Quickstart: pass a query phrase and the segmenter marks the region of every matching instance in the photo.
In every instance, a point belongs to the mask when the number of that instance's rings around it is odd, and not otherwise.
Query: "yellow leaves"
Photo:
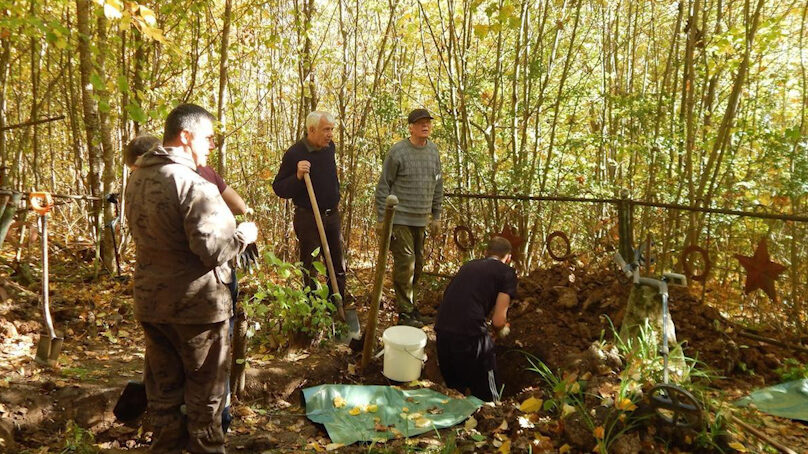
[[[421,428],[427,427],[431,425],[432,425],[432,421],[428,419],[423,417],[420,417],[414,420],[416,427]]]
[[[361,409],[358,407],[353,407],[348,413],[353,416],[359,415],[361,413]]]
[[[149,8],[143,5],[139,5],[139,13],[146,25],[154,27],[156,24],[156,17],[154,11]]]
[[[374,404],[368,404],[370,405],[366,405],[364,411],[370,413],[376,413],[378,410],[378,405]]]
[[[511,440],[505,440],[500,447],[499,446],[498,452],[505,454],[509,454],[511,450]]]
[[[477,420],[473,417],[469,417],[466,421],[464,425],[464,428],[468,431],[470,431],[476,428],[477,424]]]
[[[748,452],[747,448],[741,443],[737,441],[733,441],[733,442],[728,443],[728,446],[738,451],[739,452],[744,452],[742,453]]]
[[[344,398],[338,395],[333,398],[333,404],[335,408],[340,408],[345,407],[347,403]]]
[[[615,406],[618,410],[627,411],[632,411],[637,409],[637,407],[629,398],[623,397],[623,398],[615,400]]]
[[[538,412],[541,408],[544,400],[533,397],[529,397],[529,398],[523,401],[520,405],[520,411],[527,413],[533,413]]]
[[[109,19],[119,19],[123,17],[123,4],[122,0],[94,0],[98,5],[103,7],[105,17]]]
[[[597,440],[601,440],[604,438],[605,434],[605,430],[603,426],[596,426],[593,431],[593,435]]]
[[[561,417],[562,419],[576,412],[576,408],[566,403],[562,405],[562,412]]]
[[[474,34],[479,38],[483,38],[487,35],[489,30],[489,26],[488,25],[480,24],[476,24],[473,26],[474,32]]]

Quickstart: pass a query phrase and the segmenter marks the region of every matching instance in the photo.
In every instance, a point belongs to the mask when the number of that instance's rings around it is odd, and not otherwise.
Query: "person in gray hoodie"
[[[408,115],[409,137],[394,144],[386,156],[375,194],[379,228],[383,217],[387,195],[394,194],[400,200],[394,216],[390,249],[393,255],[393,280],[399,319],[398,323],[419,327],[429,321],[420,314],[414,302],[414,292],[423,268],[423,251],[427,225],[432,234],[437,234],[440,228],[440,219],[443,197],[443,183],[440,157],[436,145],[429,140],[433,118],[426,109],[415,109]]]
[[[146,389],[149,412],[154,429],[152,451],[178,453],[184,449],[192,453],[225,453],[221,416],[226,385],[229,374],[229,350],[228,321],[233,312],[229,285],[232,275],[229,261],[257,239],[257,229],[254,223],[242,223],[236,226],[235,220],[216,187],[197,173],[196,162],[214,147],[213,116],[203,108],[192,104],[181,104],[171,111],[166,120],[163,144],[147,152],[137,160],[138,171],[134,172],[126,190],[126,216],[136,245],[136,266],[134,276],[134,296],[135,316],[143,328],[146,351]],[[185,416],[180,412],[183,404],[186,408]]]

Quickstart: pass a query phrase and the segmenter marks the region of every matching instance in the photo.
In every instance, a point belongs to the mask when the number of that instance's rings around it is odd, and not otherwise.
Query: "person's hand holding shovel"
[[[311,162],[304,160],[302,160],[297,163],[297,171],[296,176],[298,180],[303,180],[304,174],[310,173]]]

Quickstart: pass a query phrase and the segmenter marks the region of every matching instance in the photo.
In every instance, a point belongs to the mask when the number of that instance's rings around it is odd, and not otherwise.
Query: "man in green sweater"
[[[399,324],[421,327],[426,321],[415,306],[413,294],[423,267],[423,250],[427,225],[433,235],[440,230],[440,218],[443,195],[443,186],[440,157],[436,145],[428,139],[432,129],[432,117],[426,109],[415,109],[408,116],[410,137],[393,144],[385,159],[375,195],[379,226],[383,216],[387,195],[394,194],[400,200],[394,216],[390,248],[394,258],[393,277],[397,308],[399,312]]]

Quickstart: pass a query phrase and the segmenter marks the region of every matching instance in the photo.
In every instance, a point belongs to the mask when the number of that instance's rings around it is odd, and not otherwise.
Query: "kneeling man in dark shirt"
[[[516,292],[517,280],[515,272],[508,264],[511,259],[511,245],[507,239],[495,236],[488,244],[485,259],[472,260],[462,266],[445,291],[435,325],[439,366],[447,386],[465,394],[467,387],[473,395],[485,401],[499,401],[499,395],[495,372],[496,362],[493,340],[486,325],[486,319],[493,309],[491,323],[497,332],[504,335],[507,325],[507,309]]]

